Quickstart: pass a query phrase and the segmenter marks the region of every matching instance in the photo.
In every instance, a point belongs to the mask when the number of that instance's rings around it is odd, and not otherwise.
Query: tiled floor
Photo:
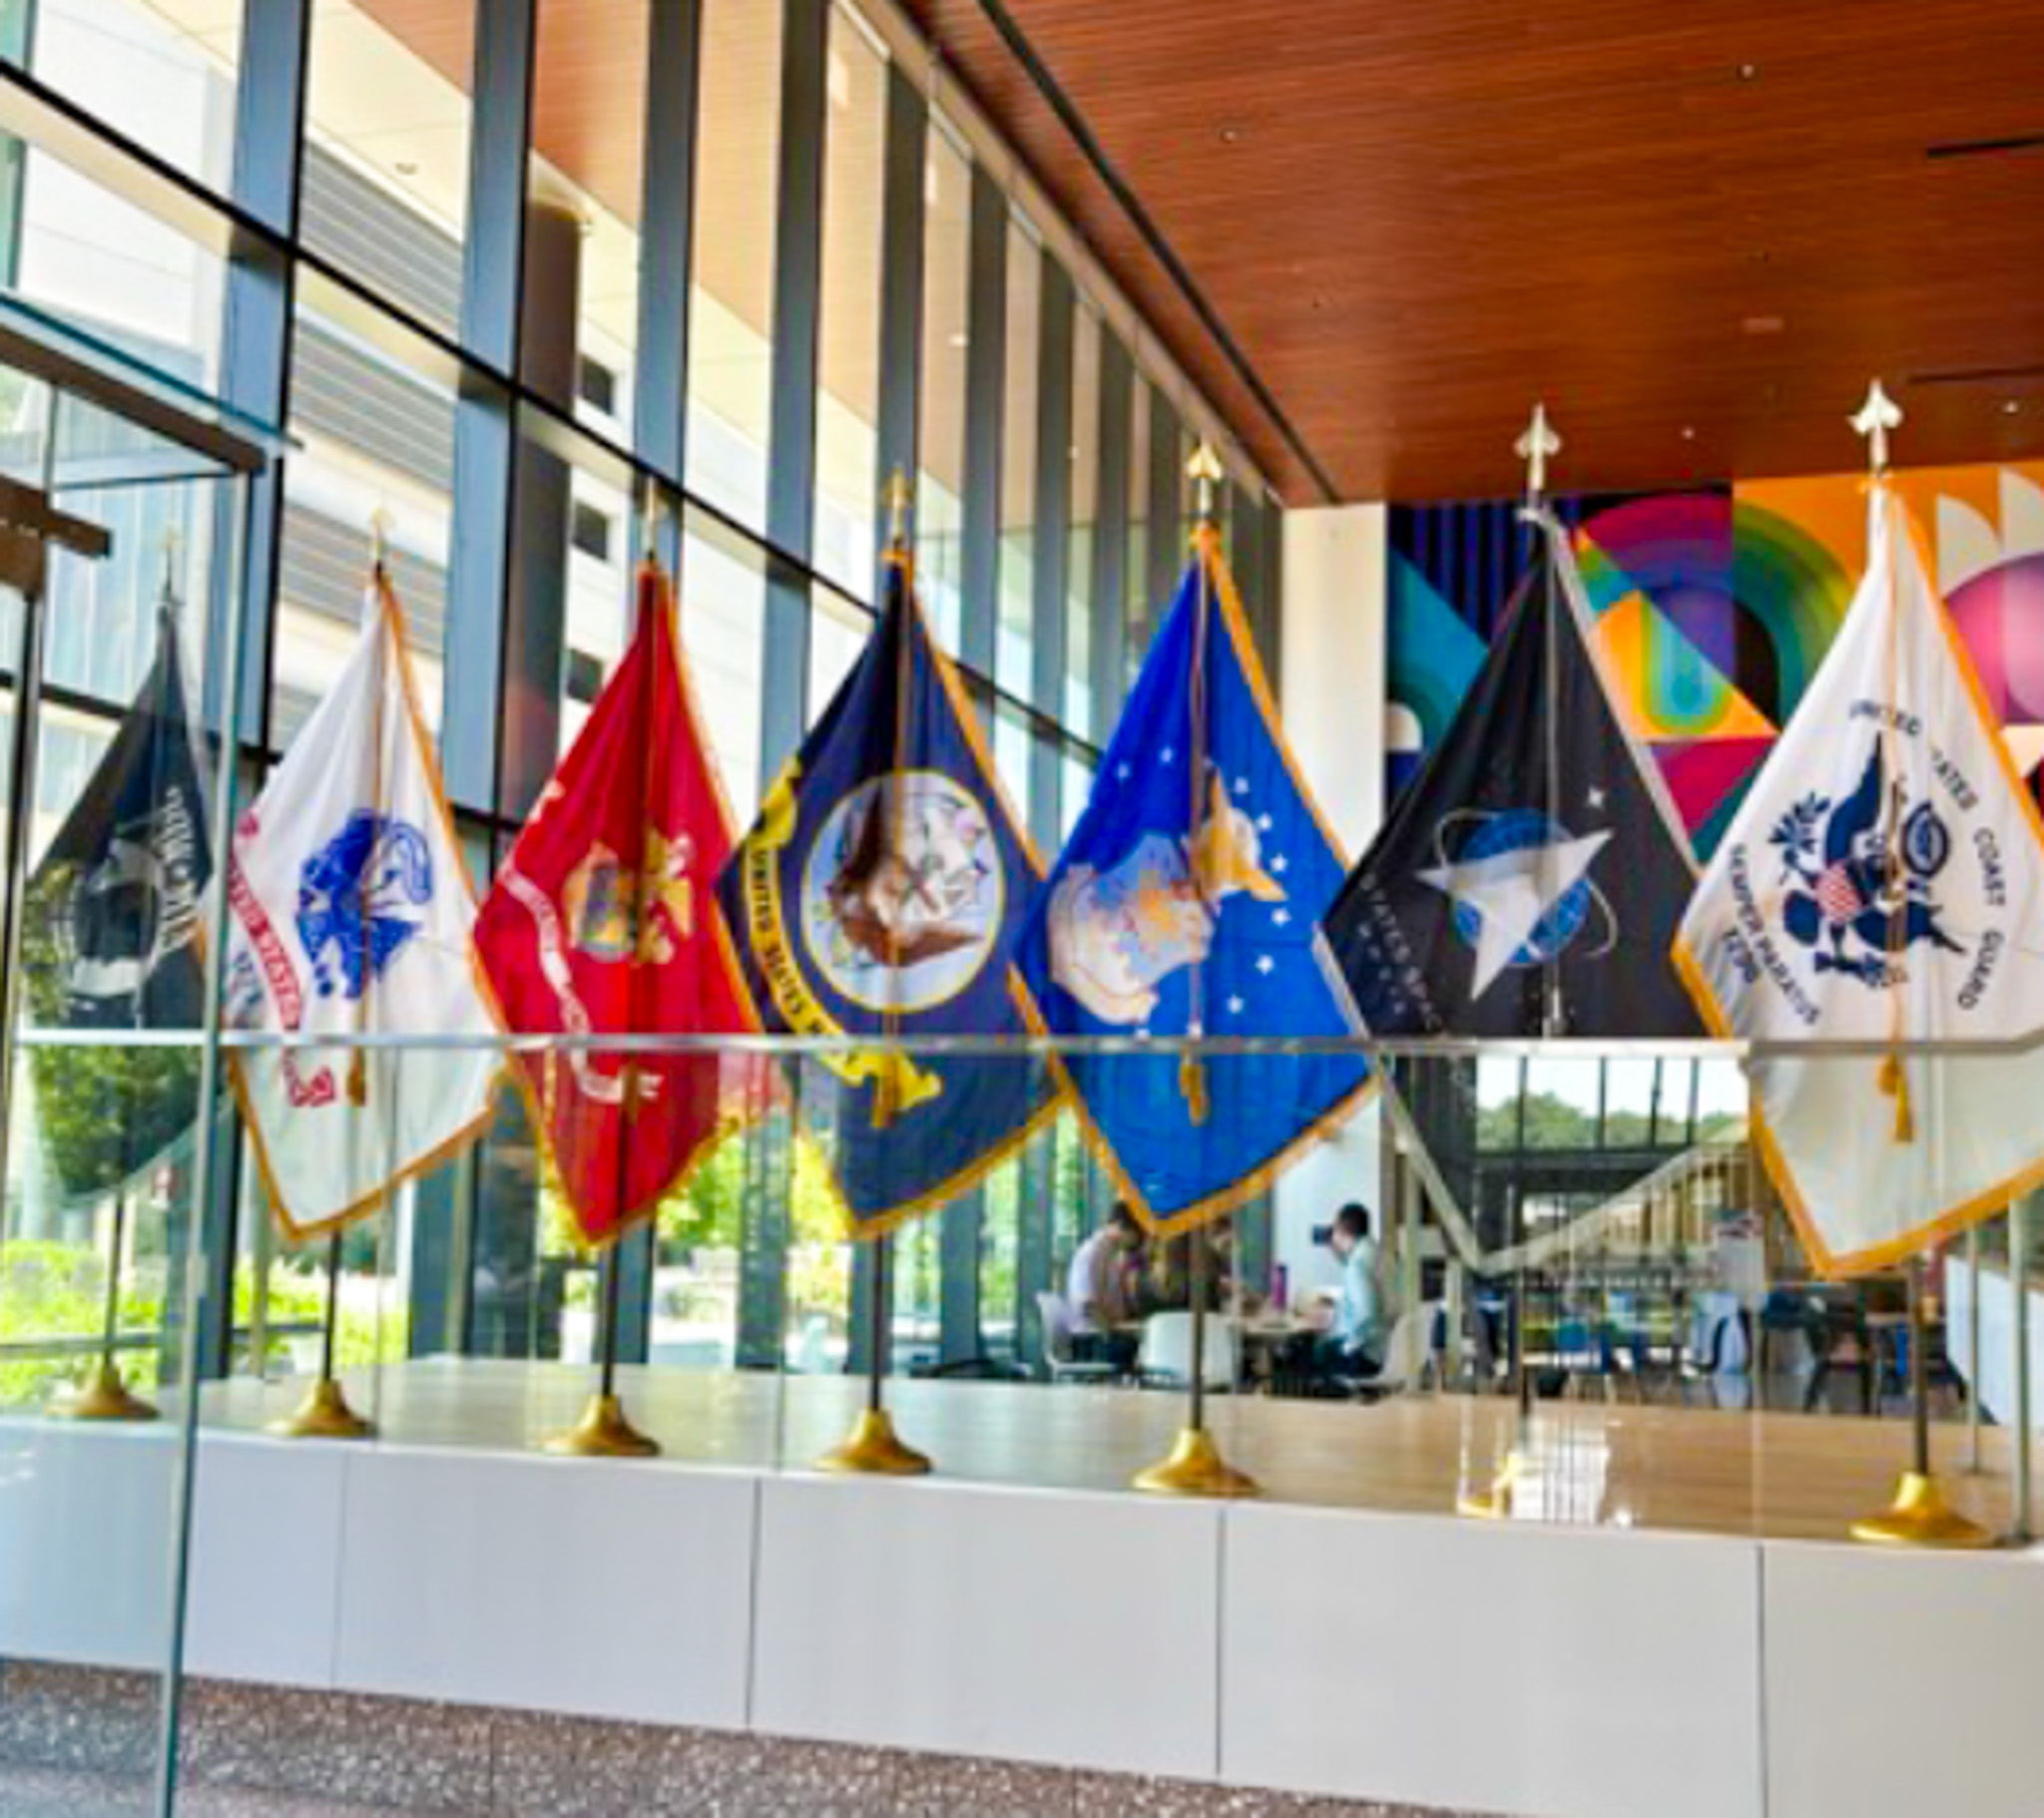
[[[127,1777],[34,1770],[0,1769],[0,1818],[151,1818],[155,1789],[148,1781]],[[391,1809],[223,1788],[190,1788],[180,1792],[176,1809],[190,1818],[377,1818]],[[486,1818],[490,1815],[449,1813],[441,1818]]]

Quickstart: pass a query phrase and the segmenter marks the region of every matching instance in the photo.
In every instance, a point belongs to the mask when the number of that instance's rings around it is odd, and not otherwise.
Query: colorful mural
[[[1636,734],[1652,748],[1702,855],[1708,855],[1832,642],[1864,562],[1864,497],[1858,477],[1842,474],[1632,498],[1561,500],[1556,508],[1572,533],[1603,650],[1622,688],[1621,707]],[[2024,773],[2044,785],[2044,463],[1907,471],[1899,486],[1929,541],[1939,582]],[[1399,789],[1444,730],[1472,678],[1522,563],[1524,543],[1511,504],[1392,508],[1388,597],[1389,785]]]

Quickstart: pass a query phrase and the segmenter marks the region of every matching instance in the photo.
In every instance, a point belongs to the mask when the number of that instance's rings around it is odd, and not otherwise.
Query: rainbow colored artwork
[[[1863,498],[1857,476],[1841,474],[1619,499],[1562,501],[1594,614],[1599,645],[1631,728],[1653,751],[1702,856],[1710,853],[1771,746],[1799,701],[1841,623],[1863,562]],[[2044,464],[1921,471],[1901,476],[1902,491],[1931,539],[1941,587],[2025,774],[2044,779]],[[1468,683],[1522,561],[1510,504],[1392,508],[1387,627],[1391,788],[1401,787],[1444,728]]]

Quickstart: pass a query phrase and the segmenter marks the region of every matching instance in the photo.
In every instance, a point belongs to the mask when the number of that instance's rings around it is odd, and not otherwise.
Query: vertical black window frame
[[[1149,469],[1146,561],[1148,573],[1143,620],[1138,634],[1140,643],[1146,650],[1169,607],[1186,560],[1181,521],[1184,464],[1181,458],[1182,428],[1179,413],[1162,390],[1153,383],[1149,385],[1150,399]]]
[[[896,59],[887,68],[878,348],[879,387],[875,471],[880,483],[875,501],[875,550],[886,551],[892,515],[887,500],[895,473],[911,483],[918,471],[919,373],[923,295],[925,168],[928,116],[926,100]],[[850,1287],[848,1368],[855,1372],[871,1369],[871,1295],[882,1280],[891,1305],[883,1331],[891,1335],[894,1270],[881,1268],[881,1246],[862,1242],[853,1250]],[[880,1359],[882,1368],[892,1369],[891,1354]]]
[[[1058,718],[1064,693],[1071,481],[1072,391],[1076,298],[1072,279],[1061,262],[1044,254],[1037,349],[1037,424],[1031,571],[1031,697],[1037,712]],[[1017,1245],[1014,1317],[1016,1362],[1040,1356],[1041,1326],[1036,1293],[1050,1288],[1061,1127],[1041,1132],[1023,1153]],[[1031,725],[1028,815],[1032,837],[1048,861],[1062,843],[1063,748],[1044,723]]]
[[[643,193],[639,215],[640,252],[639,324],[633,430],[636,452],[672,486],[679,488],[685,471],[688,353],[692,322],[690,298],[697,184],[703,0],[654,0],[649,10],[647,107],[644,135]],[[675,552],[681,542],[678,517],[671,509],[666,515]]]
[[[884,496],[897,470],[912,483],[918,471],[921,388],[921,356],[925,247],[925,175],[929,126],[927,99],[896,60],[888,68],[881,270],[877,469],[883,497],[876,501],[876,548],[885,551],[890,520]]]
[[[1133,363],[1127,348],[1113,331],[1103,325],[1101,352],[1098,469],[1092,610],[1091,681],[1094,743],[1104,748],[1117,720],[1125,694],[1128,670],[1128,626],[1125,604],[1128,588],[1129,540],[1129,477],[1131,460]]]
[[[960,656],[968,668],[989,679],[995,672],[1005,372],[1009,207],[1005,191],[983,167],[974,165],[972,181],[964,506],[962,516],[962,613]]]

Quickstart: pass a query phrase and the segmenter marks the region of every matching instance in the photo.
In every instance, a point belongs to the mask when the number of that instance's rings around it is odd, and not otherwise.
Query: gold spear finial
[[[1226,473],[1217,450],[1210,441],[1202,440],[1187,464],[1187,472],[1195,487],[1195,517],[1198,522],[1211,526],[1217,523],[1218,488]]]
[[[395,524],[394,516],[387,507],[379,506],[371,513],[369,520],[372,572],[379,579],[387,579],[387,570],[390,536]]]
[[[913,504],[913,489],[903,469],[897,466],[883,487],[881,497],[888,514],[888,547],[894,551],[905,551],[908,516]]]
[[[1874,378],[1862,407],[1849,420],[1851,427],[1868,442],[1869,470],[1876,477],[1886,473],[1889,465],[1889,432],[1902,424],[1903,413],[1887,394],[1879,379]]]

